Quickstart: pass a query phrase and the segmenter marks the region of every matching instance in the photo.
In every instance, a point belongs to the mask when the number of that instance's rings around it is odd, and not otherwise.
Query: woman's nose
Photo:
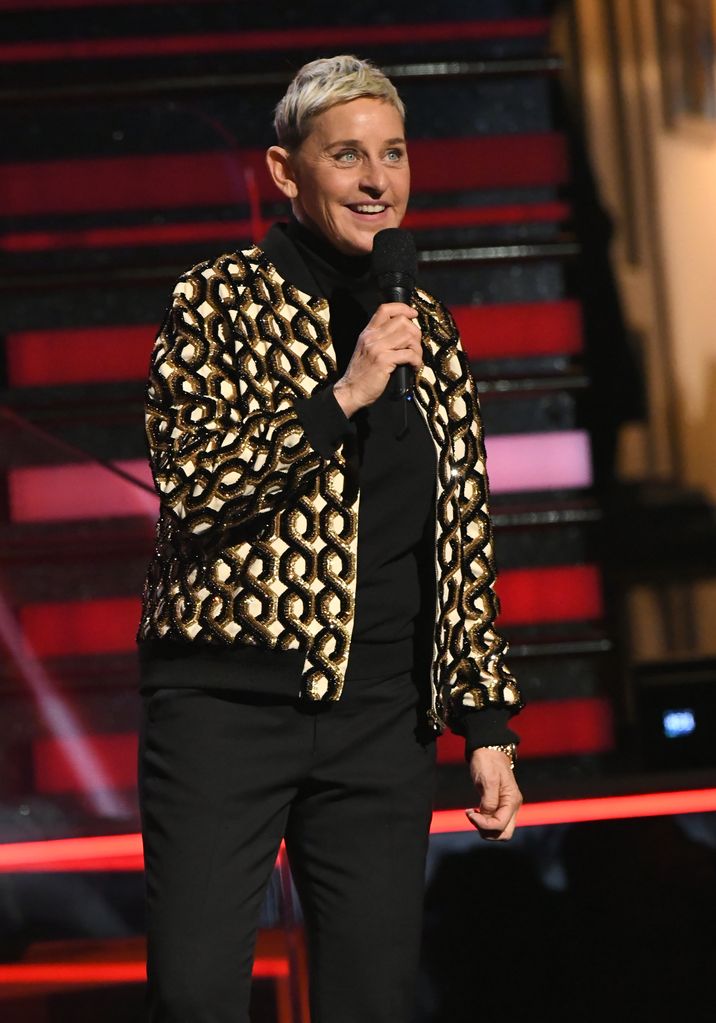
[[[363,173],[361,181],[361,187],[373,194],[381,195],[387,187],[387,180],[384,166],[380,160],[370,160],[363,163]]]

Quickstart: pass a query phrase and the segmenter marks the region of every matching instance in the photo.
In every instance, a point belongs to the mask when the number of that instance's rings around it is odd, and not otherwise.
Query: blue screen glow
[[[690,734],[695,730],[696,724],[694,714],[692,710],[688,709],[668,710],[663,713],[663,723],[664,733],[667,738],[675,738]]]

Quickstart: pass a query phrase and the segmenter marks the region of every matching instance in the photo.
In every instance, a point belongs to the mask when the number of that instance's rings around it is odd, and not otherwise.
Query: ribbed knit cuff
[[[486,746],[504,745],[519,742],[519,736],[507,726],[512,713],[509,709],[501,708],[488,708],[483,710],[471,709],[466,709],[462,721],[464,725],[466,739],[465,746],[465,755],[467,760],[475,749]]]
[[[315,391],[309,398],[299,399],[295,402],[295,409],[310,443],[314,449],[324,458],[331,458],[335,452],[348,437],[355,433],[355,424],[348,419],[336,399],[331,386]]]

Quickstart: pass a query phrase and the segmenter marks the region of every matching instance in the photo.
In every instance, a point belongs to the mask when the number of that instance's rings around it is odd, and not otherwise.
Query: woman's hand
[[[359,409],[375,402],[385,390],[393,370],[400,364],[408,364],[417,370],[422,364],[421,330],[416,321],[417,311],[404,303],[387,303],[380,305],[358,338],[355,350],[344,375],[334,386],[334,395],[348,419]]]
[[[501,751],[483,747],[475,749],[472,753],[470,761],[470,775],[480,798],[479,809],[466,809],[466,816],[484,839],[499,840],[507,840],[511,838],[515,827],[517,812],[523,801],[522,795],[517,785],[508,756]]]

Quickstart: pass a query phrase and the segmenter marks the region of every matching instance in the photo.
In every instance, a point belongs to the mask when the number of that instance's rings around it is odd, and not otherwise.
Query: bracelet
[[[497,750],[505,754],[509,759],[511,768],[514,772],[515,764],[516,744],[512,743],[511,744],[495,745],[488,745],[480,748],[495,750]]]

